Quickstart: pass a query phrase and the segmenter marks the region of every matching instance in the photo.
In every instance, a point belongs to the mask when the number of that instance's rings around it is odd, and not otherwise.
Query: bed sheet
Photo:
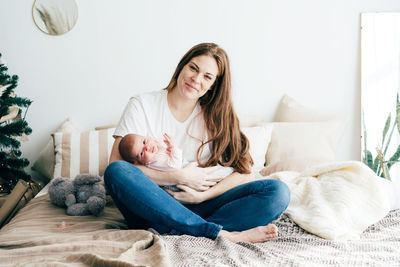
[[[110,198],[103,213],[99,216],[67,216],[64,209],[52,205],[47,194],[34,199],[26,206],[5,226],[0,231],[0,262],[2,266],[48,265],[57,266],[84,266],[93,265],[118,266],[284,266],[400,266],[400,210],[394,210],[381,220],[367,229],[358,240],[340,241],[327,240],[311,234],[300,227],[284,214],[273,222],[280,228],[278,238],[260,244],[233,243],[224,238],[210,239],[185,235],[179,236],[160,236],[151,231],[139,230],[128,230],[124,219]]]

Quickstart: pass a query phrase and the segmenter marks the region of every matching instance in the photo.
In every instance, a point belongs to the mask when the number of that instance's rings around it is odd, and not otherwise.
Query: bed
[[[301,105],[286,95],[279,106],[274,124],[241,118],[241,129],[250,140],[250,152],[254,161],[254,175],[256,179],[278,179],[288,184],[292,195],[290,206],[287,211],[274,221],[279,230],[278,238],[259,244],[233,243],[224,238],[210,239],[185,235],[179,236],[160,236],[154,229],[140,230],[129,230],[124,219],[109,196],[104,211],[98,216],[67,216],[64,209],[51,204],[48,194],[44,191],[22,208],[13,219],[0,230],[0,265],[5,266],[241,266],[400,266],[400,209],[390,204],[387,191],[380,185],[381,181],[362,162],[350,161],[338,162],[335,158],[335,149],[344,127],[343,120],[317,113]],[[54,134],[34,166],[35,171],[54,176],[72,177],[83,172],[101,175],[107,165],[107,160],[112,143],[112,128],[94,130],[87,132],[78,131],[68,120]],[[81,152],[76,161],[76,150]],[[54,158],[44,158],[50,155]]]
[[[284,214],[273,222],[279,227],[279,237],[273,240],[258,244],[239,243],[235,244],[223,238],[218,238],[214,241],[206,238],[187,236],[159,236],[154,231],[136,230],[128,230],[123,218],[110,199],[102,215],[98,217],[92,216],[67,216],[62,208],[55,207],[50,202],[47,194],[34,199],[17,214],[0,232],[0,262],[2,266],[118,266],[398,266],[400,262],[400,210],[393,210],[378,222],[367,228],[361,235],[359,240],[335,241],[321,238],[304,230]],[[66,227],[60,227],[64,221]]]

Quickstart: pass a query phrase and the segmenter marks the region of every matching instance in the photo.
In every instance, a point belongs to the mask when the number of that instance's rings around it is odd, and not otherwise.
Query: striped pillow
[[[79,174],[86,173],[102,176],[108,164],[109,158],[114,140],[113,135],[115,128],[106,129],[97,131],[78,132],[66,133],[60,132],[52,134],[54,140],[55,156],[55,165],[53,177],[70,177],[72,178]]]

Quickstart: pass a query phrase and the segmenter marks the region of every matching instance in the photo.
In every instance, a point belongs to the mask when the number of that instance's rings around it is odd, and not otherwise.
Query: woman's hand
[[[242,174],[235,172],[234,173],[225,178],[217,184],[211,187],[205,191],[197,191],[187,186],[183,185],[175,185],[183,191],[178,192],[174,192],[170,190],[165,189],[170,195],[180,202],[184,203],[197,204],[216,197],[221,195],[225,192],[239,185],[250,182],[256,180],[249,174]]]
[[[177,200],[182,203],[191,204],[197,204],[207,200],[206,192],[204,191],[197,191],[187,186],[183,185],[176,185],[176,187],[182,190],[178,192],[172,191],[168,189],[163,189],[166,191]]]
[[[185,167],[177,171],[180,178],[177,184],[185,185],[190,188],[194,190],[200,191],[204,191],[208,189],[216,184],[216,182],[220,181],[223,177],[219,175],[211,175],[210,173],[220,168],[220,166],[209,167],[203,168],[198,166],[197,162],[191,162]]]

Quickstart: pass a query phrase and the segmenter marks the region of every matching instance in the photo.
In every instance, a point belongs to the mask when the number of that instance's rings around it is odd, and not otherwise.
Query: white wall
[[[239,113],[261,114],[268,120],[272,119],[280,98],[285,92],[306,105],[322,112],[349,115],[349,122],[339,147],[338,160],[360,159],[360,13],[368,11],[400,11],[400,0],[241,0],[205,0],[201,1],[175,0],[164,1],[102,0],[77,0],[79,9],[78,21],[73,31],[61,36],[48,36],[35,27],[31,13],[33,0],[0,0],[0,50],[9,68],[9,73],[19,75],[20,81],[16,91],[17,95],[30,98],[33,102],[26,117],[33,130],[29,142],[23,143],[23,155],[33,162],[49,139],[49,134],[67,117],[71,117],[83,130],[97,126],[116,123],[129,97],[140,92],[158,90],[166,86],[178,61],[189,48],[200,42],[217,42],[230,54],[232,70],[235,107]]]

